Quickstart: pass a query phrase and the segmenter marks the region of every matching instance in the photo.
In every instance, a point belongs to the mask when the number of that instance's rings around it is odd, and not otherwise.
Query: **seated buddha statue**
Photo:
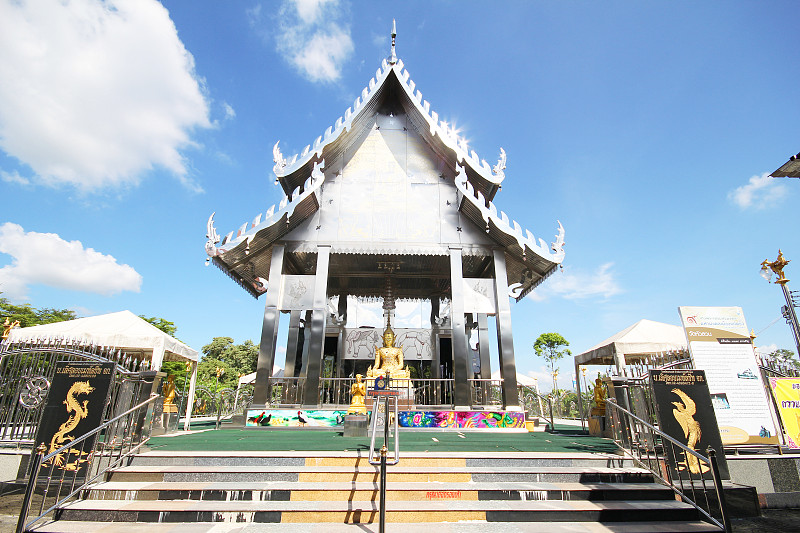
[[[603,415],[605,412],[606,401],[605,398],[605,388],[603,384],[602,380],[598,372],[598,376],[595,381],[595,385],[593,393],[593,398],[595,403],[595,407],[591,411],[591,415]]]
[[[385,376],[388,372],[392,379],[410,379],[410,372],[407,367],[404,367],[404,361],[402,348],[394,346],[394,334],[387,320],[387,327],[383,335],[383,347],[375,347],[375,362],[374,366],[370,366],[367,373],[367,378],[374,378],[380,376]]]

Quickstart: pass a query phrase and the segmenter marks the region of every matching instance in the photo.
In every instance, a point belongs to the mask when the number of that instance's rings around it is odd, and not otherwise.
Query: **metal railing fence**
[[[109,470],[117,467],[149,440],[153,410],[156,403],[164,400],[159,394],[151,394],[150,398],[119,414],[93,430],[77,438],[58,449],[46,454],[46,446],[42,443],[32,456],[29,478],[18,521],[16,532],[28,531],[33,525],[64,504]],[[87,454],[87,463],[70,471],[60,467],[60,458],[76,452],[80,454]],[[31,501],[35,491],[41,491],[41,500],[37,516],[28,521]]]
[[[30,342],[0,342],[0,442],[12,442],[31,446],[43,415],[46,398],[50,388],[58,362],[67,361],[114,362],[116,366],[115,379],[111,393],[112,399],[125,394],[124,383],[135,378],[138,372],[147,368],[149,362],[132,357],[117,349],[99,346],[76,340],[59,338],[51,339],[47,338]]]
[[[481,406],[501,408],[503,403],[502,394],[502,389],[503,379],[469,379],[471,394],[471,405],[476,406]]]
[[[729,533],[731,529],[724,493],[714,450],[709,447],[705,456],[681,443],[646,421],[619,405],[612,399],[607,399],[606,408],[609,413],[615,442],[620,449],[642,467],[646,469],[668,486],[684,501],[695,507],[704,518],[724,531]],[[681,456],[685,466],[676,477],[671,470],[677,467]],[[712,479],[708,479],[702,473],[711,471]]]

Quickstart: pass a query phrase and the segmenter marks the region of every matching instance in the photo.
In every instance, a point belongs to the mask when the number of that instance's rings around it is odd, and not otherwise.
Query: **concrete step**
[[[404,523],[390,523],[386,525],[386,533],[481,533],[501,531],[505,533],[693,533],[718,532],[719,529],[707,523],[696,521],[595,523],[591,522],[497,522],[474,521],[468,522]],[[63,520],[39,527],[35,531],[42,533],[139,533],[144,530],[150,533],[379,533],[378,524],[295,523],[291,524],[198,522],[194,523],[162,523],[120,522],[112,523]]]
[[[278,451],[274,452],[168,452],[149,451],[135,456],[130,464],[141,466],[207,465],[276,466],[280,465],[289,466],[315,465],[320,466],[358,466],[368,464],[368,454],[364,452],[314,452],[314,456],[310,457],[308,452]],[[617,455],[607,454],[578,453],[572,454],[541,452],[518,453],[512,454],[501,452],[450,453],[404,452],[400,458],[405,466],[467,466],[471,467],[490,466],[517,467],[552,466],[591,466],[622,467],[635,466],[632,460]]]
[[[67,520],[118,522],[234,522],[283,523],[306,522],[370,523],[378,521],[379,509],[376,501],[208,501],[183,500],[161,501],[80,500],[64,506],[60,512],[60,519]],[[479,520],[490,522],[576,522],[645,521],[649,520],[670,521],[692,521],[698,519],[696,509],[686,504],[673,500],[645,501],[511,501],[507,500],[471,501],[460,500],[440,501],[386,501],[386,522],[438,522]]]
[[[187,482],[201,481],[214,482],[234,481],[243,482],[276,481],[295,482],[377,482],[379,478],[379,467],[367,464],[363,466],[307,466],[287,465],[265,466],[175,465],[172,466],[134,465],[120,468],[108,475],[108,481]],[[388,470],[387,482],[467,482],[471,481],[506,482],[617,482],[622,483],[653,482],[650,472],[640,468],[548,466],[499,468],[486,466],[474,467],[454,467],[414,466],[402,461],[399,465],[393,466]]]
[[[302,501],[343,500],[377,501],[379,497],[379,484],[372,482],[342,482],[328,483],[300,482],[289,484],[282,482],[259,482],[255,483],[227,482],[212,483],[202,482],[112,482],[93,484],[86,499],[109,500],[204,500],[227,501]],[[674,493],[668,487],[653,483],[522,483],[518,482],[422,483],[393,483],[387,486],[388,500],[418,501],[463,499],[468,500],[581,500],[598,501],[621,500],[655,500],[674,499]]]

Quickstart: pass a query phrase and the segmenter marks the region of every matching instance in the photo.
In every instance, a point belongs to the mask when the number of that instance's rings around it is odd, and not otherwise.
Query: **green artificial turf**
[[[249,428],[226,428],[183,435],[151,438],[147,445],[154,451],[312,451],[350,451],[369,450],[369,437],[344,437],[340,430],[269,429]],[[612,440],[585,435],[573,427],[556,425],[556,433],[539,432],[527,433],[436,431],[400,431],[400,450],[410,452],[429,451],[457,452],[462,451],[521,452],[594,452],[613,453],[618,449]]]

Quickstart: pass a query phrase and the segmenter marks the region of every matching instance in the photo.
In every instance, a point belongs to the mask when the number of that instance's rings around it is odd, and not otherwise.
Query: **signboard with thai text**
[[[767,394],[755,356],[752,343],[741,308],[737,307],[678,307],[687,340],[694,368],[705,370],[722,441],[725,445],[748,444],[774,444],[778,442],[775,426],[769,407]]]
[[[718,465],[722,479],[729,479],[728,469],[719,430],[704,370],[651,370],[650,381],[659,426],[667,435],[706,458],[709,445],[717,452]],[[665,444],[665,450],[669,461],[673,479],[696,479],[700,476],[709,479],[713,479],[710,465],[689,452],[677,446],[669,446]]]
[[[62,361],[57,363],[55,374],[48,395],[43,418],[36,436],[35,447],[42,443],[46,446],[46,454],[56,451],[67,444],[98,427],[102,422],[111,384],[114,377],[115,363],[72,362]],[[83,477],[94,442],[93,436],[57,454],[52,460],[55,465],[54,474],[64,472],[71,476]],[[44,464],[42,474],[49,472],[48,464]]]
[[[800,448],[800,378],[795,377],[789,378],[783,378],[771,377],[770,382],[784,429],[786,437],[786,445],[790,448],[796,449]]]

